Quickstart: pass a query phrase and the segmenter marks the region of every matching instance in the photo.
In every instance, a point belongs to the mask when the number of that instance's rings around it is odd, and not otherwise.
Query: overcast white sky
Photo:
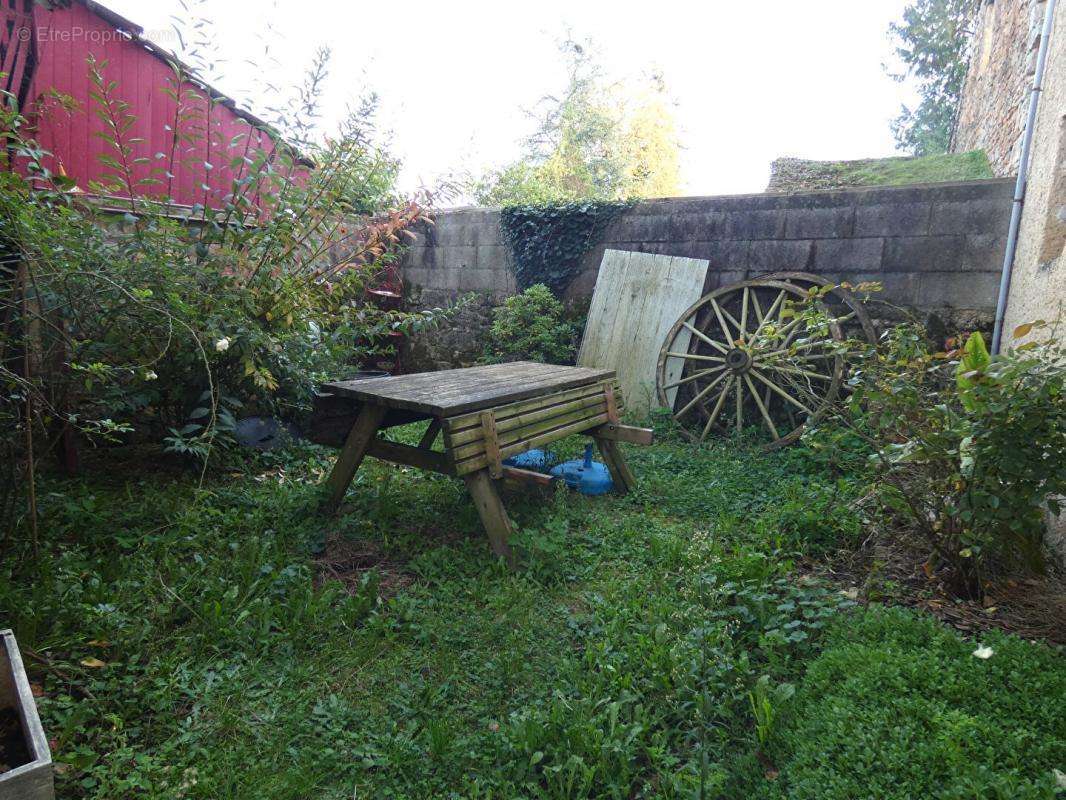
[[[476,170],[513,159],[531,124],[521,111],[565,82],[556,42],[569,27],[576,37],[594,38],[606,69],[616,79],[658,68],[675,100],[683,144],[682,179],[686,195],[758,192],[766,187],[771,159],[780,156],[842,159],[894,155],[889,123],[902,103],[914,100],[909,88],[890,80],[881,65],[892,60],[887,25],[899,17],[907,0],[728,0],[633,2],[626,0],[540,0],[530,3],[471,0],[391,3],[308,0],[208,0],[205,4],[227,63],[218,88],[243,96],[254,83],[252,73],[271,74],[262,39],[268,21],[278,30],[273,55],[282,65],[281,82],[291,83],[301,76],[318,44],[334,51],[324,106],[326,125],[343,117],[344,107],[368,85],[381,95],[381,124],[392,132],[393,149],[404,161],[402,184],[408,189],[464,168]],[[137,23],[163,44],[179,0],[105,0],[105,4]],[[252,98],[252,110],[269,104],[268,98]]]

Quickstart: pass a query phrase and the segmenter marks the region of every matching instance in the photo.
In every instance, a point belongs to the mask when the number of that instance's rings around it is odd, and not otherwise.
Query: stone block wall
[[[974,26],[973,48],[962,94],[956,127],[952,139],[952,152],[985,150],[994,174],[1004,176],[1016,174],[1020,156],[1020,141],[1023,130],[1047,0],[984,0]]]
[[[565,298],[578,305],[591,298],[603,252],[607,248],[702,258],[710,262],[705,290],[774,271],[795,270],[814,272],[839,281],[880,281],[884,287],[878,298],[886,317],[894,306],[939,315],[948,328],[987,327],[994,307],[1010,211],[1013,182],[1006,179],[973,182],[823,191],[798,194],[771,194],[644,200],[612,222],[600,244],[588,253]],[[502,238],[497,209],[459,209],[438,213],[434,225],[424,227],[403,261],[402,272],[414,307],[442,306],[469,292],[477,297],[452,324],[415,340],[407,364],[416,369],[471,364],[481,354],[492,307],[516,291],[509,251]]]

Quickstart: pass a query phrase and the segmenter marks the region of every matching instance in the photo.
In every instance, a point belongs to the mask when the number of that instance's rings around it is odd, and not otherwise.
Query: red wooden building
[[[150,159],[132,168],[137,180],[170,166],[178,98],[183,98],[183,112],[190,117],[178,128],[195,133],[195,141],[179,142],[168,178],[170,199],[176,204],[220,207],[231,190],[234,173],[230,161],[258,148],[271,153],[274,145],[267,125],[206,84],[186,80],[178,90],[173,56],[144,37],[141,27],[92,0],[0,0],[0,71],[6,74],[1,85],[18,99],[20,108],[33,122],[39,144],[53,154],[49,169],[65,172],[83,191],[112,171],[101,162],[101,155],[113,154],[109,144],[95,134],[105,127],[93,109],[100,107],[93,98],[88,59],[94,56],[106,81],[115,81],[114,97],[128,103],[129,113],[136,118],[126,138],[138,139],[133,156]],[[48,99],[50,89],[74,99],[75,107],[71,111]],[[146,186],[134,193],[163,194],[168,186]]]

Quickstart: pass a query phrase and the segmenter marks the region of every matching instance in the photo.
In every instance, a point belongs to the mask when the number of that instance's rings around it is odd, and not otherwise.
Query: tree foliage
[[[904,66],[904,72],[891,75],[900,82],[911,76],[917,80],[920,102],[914,109],[904,105],[892,125],[893,134],[900,148],[919,156],[948,152],[967,70],[973,22],[981,0],[914,0],[904,11],[902,21],[890,24],[890,32],[895,40],[895,52]]]
[[[638,86],[609,84],[588,45],[568,38],[559,46],[567,62],[568,80],[562,95],[545,95],[532,115],[538,120],[535,132],[525,140],[522,157],[512,163],[483,175],[472,188],[478,202],[488,205],[536,204],[673,195],[679,191],[679,141],[666,88],[661,76],[653,76]]]

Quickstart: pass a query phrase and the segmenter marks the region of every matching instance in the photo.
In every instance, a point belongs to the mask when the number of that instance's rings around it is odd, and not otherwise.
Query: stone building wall
[[[1007,310],[1004,342],[1009,344],[1010,332],[1020,323],[1042,319],[1049,321],[1062,319],[1058,334],[1061,339],[1066,333],[1066,265],[1064,255],[1066,240],[1066,3],[1060,2],[1056,7],[1045,72],[1045,80],[1035,125],[1025,201],[1018,238]]]
[[[591,298],[604,248],[703,258],[710,262],[705,292],[725,284],[774,271],[801,270],[821,274],[833,280],[880,281],[885,287],[879,298],[885,310],[895,305],[939,316],[947,328],[988,327],[993,311],[1010,210],[1013,181],[999,180],[797,193],[650,200],[641,202],[614,221],[605,233],[604,241],[586,256],[566,298],[578,305]],[[442,306],[470,292],[476,300],[462,311],[458,320],[440,330],[416,338],[406,362],[411,369],[469,365],[481,354],[492,307],[516,291],[508,247],[503,243],[498,210],[474,208],[440,212],[435,225],[423,227],[401,268],[414,307]]]
[[[1020,141],[1028,106],[1028,100],[1047,0],[983,0],[975,26],[972,52],[952,141],[952,152],[984,150],[996,176],[1016,175],[1020,155]]]
[[[1045,80],[1035,123],[1027,188],[1019,232],[1003,334],[1004,347],[1015,344],[1011,333],[1018,325],[1042,319],[1056,326],[1039,335],[1055,335],[1061,342],[1066,336],[1066,168],[1066,3],[1060,2],[1056,7],[1045,70]],[[1062,565],[1066,565],[1066,512],[1057,517],[1049,517],[1049,544]]]

